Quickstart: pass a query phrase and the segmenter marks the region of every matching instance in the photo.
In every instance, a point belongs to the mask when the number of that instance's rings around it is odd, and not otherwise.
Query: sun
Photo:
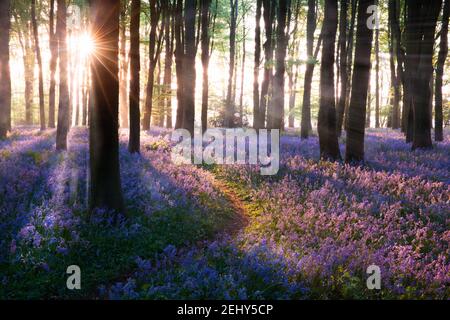
[[[71,48],[83,58],[86,58],[90,56],[94,53],[95,49],[95,43],[91,35],[87,33],[83,33],[77,36],[76,36],[69,40]]]

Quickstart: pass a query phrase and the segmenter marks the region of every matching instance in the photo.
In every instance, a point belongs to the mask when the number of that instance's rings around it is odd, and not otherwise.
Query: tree
[[[307,63],[305,72],[304,83],[303,101],[302,105],[301,128],[301,135],[302,139],[307,139],[312,129],[311,120],[311,88],[314,69],[317,60],[313,58],[314,44],[314,36],[316,28],[317,23],[316,0],[308,0],[307,28]],[[333,41],[333,47],[334,45],[334,39]],[[333,59],[334,62],[334,56]]]
[[[67,11],[66,0],[57,0],[57,19],[56,32],[58,40],[59,66],[59,94],[58,117],[56,140],[56,150],[67,150],[67,137],[70,126],[69,92],[67,80],[68,76],[67,67],[68,59],[67,55],[66,32]]]
[[[365,128],[366,106],[370,76],[373,29],[367,25],[370,17],[368,10],[369,6],[374,5],[374,0],[360,0],[358,10],[356,39],[355,50],[355,58],[354,62],[351,95],[351,99],[348,112],[347,129],[347,142],[345,158],[345,162],[358,162],[364,160],[364,144]]]
[[[398,2],[395,0],[389,0],[389,25],[390,29],[389,36],[389,47],[390,59],[391,79],[392,101],[392,106],[391,125],[393,129],[398,129],[400,126],[400,105],[401,91],[400,93],[401,85],[401,79],[403,71],[402,60],[400,56],[401,52],[401,42],[398,38],[396,32],[399,12],[398,7]],[[397,59],[397,68],[395,65],[395,59]]]
[[[263,0],[263,17],[265,29],[265,43],[263,44],[265,60],[264,67],[263,81],[261,85],[260,101],[259,106],[259,122],[257,128],[261,128],[265,127],[266,116],[267,106],[269,105],[269,101],[270,95],[269,88],[273,75],[273,55],[274,51],[273,44],[273,23],[275,12],[275,6],[276,2],[268,0]]]
[[[270,117],[271,121],[268,125],[269,128],[277,129],[281,130],[284,125],[284,100],[285,74],[286,68],[285,63],[288,40],[288,35],[286,34],[287,20],[290,1],[280,1],[278,5],[277,12],[276,46],[276,62],[274,79],[273,84],[273,108],[269,108],[272,112]]]
[[[376,74],[375,103],[375,127],[378,128],[380,127],[380,73],[380,58],[379,60],[380,51],[379,34],[380,36],[379,28],[376,28],[375,33],[375,55],[376,63],[375,70]],[[374,1],[378,6],[378,0]]]
[[[335,41],[337,29],[338,17],[338,13],[337,0],[325,0],[324,19],[322,30],[323,43],[320,73],[320,102],[318,120],[318,130],[320,150],[321,159],[332,160],[340,159],[340,154],[337,136],[336,125],[335,94],[334,81]]]
[[[128,2],[130,1],[121,0],[120,27],[119,35],[120,41],[120,62],[119,81],[120,85],[119,98],[120,122],[120,126],[123,128],[128,128],[129,123],[128,114],[127,94],[128,76],[129,60],[127,59],[126,48],[126,36],[127,26]]]
[[[11,85],[9,59],[10,57],[9,51],[11,20],[11,9],[9,0],[0,1],[0,28],[2,31],[0,34],[0,139],[4,139],[11,127]]]
[[[432,147],[431,132],[431,119],[430,100],[432,92],[430,87],[433,71],[432,59],[436,25],[442,3],[442,0],[431,0],[425,3],[417,0],[407,0],[406,35],[406,63],[407,77],[410,88],[410,98],[409,117],[408,122],[413,126],[412,149]]]
[[[183,128],[189,131],[193,136],[194,132],[195,112],[195,93],[196,71],[195,65],[196,49],[196,35],[195,31],[196,5],[196,0],[186,0],[185,3],[184,24],[185,28],[185,52],[183,62],[183,99],[182,103],[184,104],[183,109]]]
[[[157,38],[158,24],[161,14],[161,8],[159,2],[156,0],[150,0],[150,23],[151,23],[149,39],[149,70],[147,82],[145,104],[143,121],[142,122],[142,126],[144,130],[149,130],[150,126],[153,103],[153,93],[156,67],[158,62],[161,50],[162,38],[162,31]]]
[[[139,32],[140,18],[141,0],[133,0],[131,4],[130,38],[130,51],[129,55],[130,65],[130,79],[129,102],[129,113],[130,125],[129,144],[128,148],[130,153],[140,153],[140,75],[140,55],[139,51],[140,41]]]
[[[256,130],[259,128],[261,120],[260,119],[260,108],[259,85],[259,78],[261,59],[261,27],[260,23],[262,14],[262,0],[257,0],[256,6],[255,25],[255,39],[254,62],[253,85],[253,126]]]
[[[337,133],[340,137],[342,130],[342,126],[346,103],[348,82],[347,62],[348,50],[347,36],[348,4],[349,0],[340,1],[339,33],[338,43],[339,47],[339,65],[340,85],[341,83],[340,92],[337,108]]]
[[[57,65],[58,55],[58,43],[55,30],[54,16],[55,8],[55,0],[51,0],[50,3],[49,28],[49,39],[51,56],[50,63],[50,76],[49,99],[49,111],[48,124],[49,128],[55,128],[55,119],[56,81],[55,77]]]
[[[45,130],[46,126],[45,117],[44,95],[44,91],[42,63],[41,52],[39,40],[38,28],[36,16],[36,0],[31,0],[31,17],[34,39],[35,49],[36,53],[36,57],[38,65],[39,73],[38,80],[39,78],[39,99],[40,121],[40,126],[41,130]]]
[[[210,57],[210,45],[211,37],[209,33],[209,27],[211,18],[210,9],[211,4],[211,0],[201,0],[201,50],[202,48],[201,56],[203,76],[202,85],[202,105],[201,114],[202,132],[206,131],[207,127],[208,96],[209,92],[209,72],[208,72]],[[217,10],[217,3],[216,5],[216,12]]]
[[[450,0],[445,0],[442,17],[442,26],[440,36],[440,46],[436,70],[435,95],[435,141],[443,141],[443,103],[442,92],[444,69],[446,59],[448,55],[448,31],[450,8]]]
[[[229,50],[229,70],[227,91],[226,102],[225,123],[225,127],[233,127],[234,125],[235,102],[235,98],[233,94],[233,81],[235,72],[236,54],[236,35],[238,12],[238,0],[230,0],[230,27]]]
[[[166,113],[167,113],[166,120],[166,128],[172,128],[172,91],[171,87],[172,77],[172,71],[174,48],[174,35],[173,18],[171,17],[173,13],[173,8],[171,2],[166,2],[164,6],[165,16],[165,29],[164,33],[165,49],[164,77],[164,93]]]
[[[92,31],[95,36],[96,46],[96,52],[91,62],[92,76],[93,109],[91,113],[92,117],[90,123],[90,169],[91,175],[89,193],[89,199],[90,209],[102,208],[120,213],[124,213],[124,206],[121,189],[119,157],[118,122],[119,102],[118,59],[119,50],[118,45],[119,31],[120,0],[91,0],[91,23]],[[108,88],[107,92],[103,88]]]

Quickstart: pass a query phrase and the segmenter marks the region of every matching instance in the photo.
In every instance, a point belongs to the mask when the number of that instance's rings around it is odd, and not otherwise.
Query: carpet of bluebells
[[[366,139],[366,164],[352,165],[319,161],[318,137],[302,141],[295,135],[282,136],[280,172],[275,176],[261,176],[258,166],[231,165],[215,167],[189,165],[175,166],[170,159],[171,145],[168,132],[158,129],[143,135],[141,155],[130,155],[126,149],[127,135],[122,131],[120,151],[122,185],[127,206],[127,215],[114,224],[109,213],[101,211],[88,215],[86,210],[88,177],[88,137],[86,129],[71,129],[68,152],[54,152],[55,131],[40,132],[31,128],[19,128],[6,140],[0,142],[0,298],[90,298],[113,299],[239,299],[420,298],[450,299],[450,133],[446,132],[445,142],[435,145],[433,150],[412,152],[400,132],[388,130],[369,130]],[[216,183],[220,180],[235,192],[242,203],[248,222],[238,230],[230,230],[236,219],[228,196]],[[66,268],[74,263],[82,269],[82,290],[70,291],[66,289]],[[381,268],[382,290],[368,290],[366,268],[375,264]],[[345,136],[341,141],[342,152],[345,145]]]

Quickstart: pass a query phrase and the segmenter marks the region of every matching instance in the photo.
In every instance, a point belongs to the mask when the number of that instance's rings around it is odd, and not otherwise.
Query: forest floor
[[[54,151],[55,131],[40,132],[34,128],[17,128],[8,139],[0,143],[0,298],[32,298],[167,299],[269,299],[353,298],[449,298],[450,268],[450,199],[450,132],[446,132],[446,140],[429,151],[410,151],[400,132],[389,130],[369,130],[366,139],[366,162],[362,167],[318,161],[319,155],[317,136],[303,141],[291,133],[282,136],[280,172],[275,176],[260,176],[258,167],[238,165],[217,166],[175,165],[170,160],[171,143],[166,130],[159,129],[143,134],[141,155],[130,155],[127,151],[127,134],[122,130],[120,150],[122,186],[127,207],[127,216],[114,225],[108,212],[98,212],[88,217],[86,211],[88,175],[88,137],[86,128],[73,128],[69,137],[69,151],[60,153]],[[71,291],[66,288],[66,267],[79,264],[82,275],[82,289]],[[382,290],[368,291],[366,268],[373,263],[381,268]],[[340,142],[343,152],[346,141],[343,137]]]

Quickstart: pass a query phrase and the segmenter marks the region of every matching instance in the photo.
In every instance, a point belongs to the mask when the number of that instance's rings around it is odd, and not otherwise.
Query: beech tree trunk
[[[357,26],[355,50],[355,58],[353,70],[353,74],[351,94],[351,98],[348,112],[347,133],[347,142],[345,160],[347,162],[359,162],[364,160],[364,146],[365,128],[366,106],[370,77],[373,30],[367,26],[367,22],[370,15],[367,11],[368,7],[374,4],[374,0],[360,0],[358,10]]]
[[[131,7],[130,36],[130,50],[129,54],[130,64],[130,79],[129,102],[129,110],[130,128],[129,143],[128,148],[130,153],[140,153],[140,54],[139,50],[140,44],[139,32],[140,20],[141,0],[132,0]]]
[[[238,0],[230,0],[230,32],[229,47],[230,45],[229,54],[229,70],[226,103],[225,121],[224,123],[225,127],[234,127],[234,122],[235,104],[233,90],[236,58],[236,30],[237,26],[238,6]]]
[[[338,17],[338,11],[337,0],[325,0],[324,21],[322,31],[323,42],[320,75],[320,102],[318,120],[318,128],[320,151],[321,159],[328,160],[336,160],[340,159],[340,154],[337,135],[336,126],[335,91],[334,75],[335,47],[335,41],[337,29]]]
[[[118,45],[119,35],[120,0],[91,0],[91,23],[92,31],[96,36],[96,41],[102,45],[96,47],[96,54],[92,60],[92,78],[93,108],[91,113],[92,117],[90,123],[90,171],[91,175],[89,193],[89,205],[91,210],[100,208],[112,211],[117,214],[125,212],[121,189],[119,157],[118,123],[119,101],[118,61],[119,51]],[[107,93],[103,88],[108,88]]]
[[[287,20],[289,5],[290,5],[289,1],[280,1],[277,10],[277,20],[276,43],[276,64],[273,85],[273,107],[269,109],[272,113],[270,117],[272,123],[268,123],[268,127],[272,129],[277,129],[281,130],[283,127],[284,121],[284,105],[285,97],[284,93],[285,83],[285,73],[286,69],[285,64],[288,40],[288,37],[285,30],[287,25]]]
[[[259,92],[260,94],[259,82],[259,78],[261,59],[261,22],[260,24],[262,13],[262,0],[257,0],[256,5],[256,9],[255,24],[256,22],[255,31],[255,43],[254,60],[253,83],[253,126],[255,129],[259,129],[261,125],[260,112],[260,99]]]
[[[11,87],[10,68],[9,64],[10,60],[9,47],[11,23],[11,7],[10,0],[4,0],[0,2],[0,78],[0,139],[6,138],[8,132],[11,128]]]
[[[442,17],[442,25],[440,39],[440,46],[438,58],[436,71],[435,94],[435,141],[443,141],[443,99],[442,95],[443,79],[445,62],[448,55],[448,28],[449,22],[450,4],[450,0],[445,0]]]
[[[58,7],[57,14],[57,19],[56,32],[58,39],[59,63],[59,94],[58,117],[56,140],[56,150],[67,150],[67,137],[70,126],[69,92],[68,83],[68,75],[67,66],[68,60],[66,40],[67,35],[66,30],[67,13],[66,0],[58,0],[57,3]]]
[[[56,38],[54,18],[55,16],[55,0],[50,1],[49,32],[50,50],[51,54],[50,63],[50,76],[49,99],[49,105],[48,128],[55,128],[55,114],[56,92],[56,81],[55,77],[57,64],[58,54],[58,42]]]
[[[316,8],[316,0],[308,0],[307,28],[307,52],[308,60],[306,66],[304,81],[304,86],[302,107],[301,126],[301,138],[304,139],[308,138],[309,135],[312,130],[311,119],[311,89],[314,70],[316,62],[313,57],[314,43],[314,35],[316,28],[317,23],[316,21],[317,17]],[[333,56],[333,62],[334,60],[334,54]]]
[[[210,47],[210,37],[209,31],[210,17],[210,12],[211,0],[201,0],[201,50],[202,48],[201,56],[203,76],[202,83],[202,105],[201,114],[202,132],[205,132],[207,128],[208,96],[209,94],[209,73]]]
[[[120,70],[119,74],[120,80],[120,89],[119,94],[120,100],[119,104],[120,116],[120,126],[123,128],[128,128],[129,124],[128,109],[128,101],[129,95],[127,95],[128,83],[128,75],[129,61],[126,52],[126,37],[127,23],[126,19],[127,13],[127,1],[122,1],[121,7],[120,24],[120,30],[119,34],[120,38]]]
[[[337,132],[338,136],[341,136],[342,130],[342,126],[346,104],[348,80],[347,63],[347,49],[348,51],[347,42],[347,24],[348,4],[348,0],[341,0],[340,3],[339,33],[339,41],[338,39],[339,50],[340,58],[339,56],[340,84],[340,92],[337,109]]]

